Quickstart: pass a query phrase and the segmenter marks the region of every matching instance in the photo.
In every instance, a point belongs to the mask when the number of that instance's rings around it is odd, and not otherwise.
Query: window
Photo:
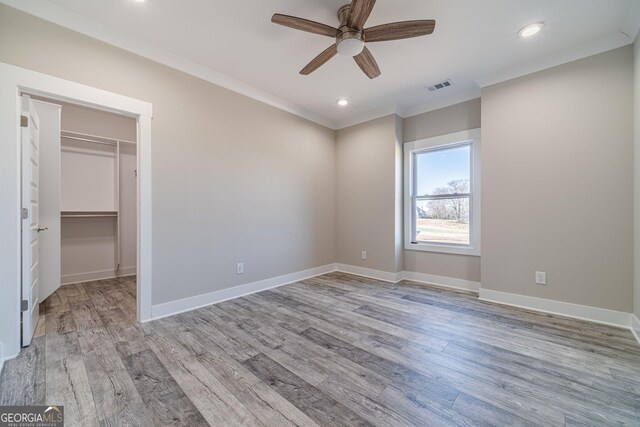
[[[413,142],[405,144],[405,249],[441,252],[457,254],[480,255],[480,130],[476,129]]]

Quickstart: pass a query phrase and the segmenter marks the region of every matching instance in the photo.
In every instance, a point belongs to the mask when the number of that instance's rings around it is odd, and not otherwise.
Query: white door
[[[39,234],[39,246],[40,250],[39,265],[39,298],[40,304],[61,286],[61,258],[60,181],[61,150],[60,143],[61,132],[60,128],[61,110],[62,106],[32,99],[39,121],[39,200],[38,221],[41,228],[47,227],[47,231]]]
[[[22,100],[21,134],[22,156],[22,304],[22,346],[28,346],[31,342],[38,318],[39,312],[39,246],[38,233],[45,230],[39,228],[39,119],[29,96],[23,95]]]

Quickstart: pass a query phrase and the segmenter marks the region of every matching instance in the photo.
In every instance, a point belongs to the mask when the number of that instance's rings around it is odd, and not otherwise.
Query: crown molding
[[[480,87],[453,94],[424,104],[420,104],[412,106],[399,106],[399,105],[380,108],[376,109],[346,120],[338,122],[337,130],[339,130],[354,126],[394,114],[404,119],[429,112],[466,102],[475,99],[480,98],[481,94]]]
[[[356,116],[339,121],[336,126],[336,130],[341,130],[350,127],[354,126],[384,117],[394,114],[398,114],[398,107],[395,105],[390,105],[392,106],[383,107],[372,110]]]
[[[565,50],[544,56],[538,59],[513,66],[482,77],[476,80],[480,88],[486,87],[510,80],[561,65],[628,45],[633,42],[627,34],[620,32],[603,37],[584,44],[581,44]]]
[[[128,35],[55,4],[40,0],[0,0],[0,3],[111,45],[136,54],[143,57],[240,94],[329,128],[336,130],[335,122],[268,93],[199,64],[166,50]]]
[[[435,100],[425,104],[400,108],[398,114],[403,118],[407,118],[433,111],[442,109],[451,106],[473,100],[481,97],[481,89],[478,87],[458,93],[442,98]]]
[[[621,32],[609,35],[593,41],[489,74],[476,80],[478,87],[424,104],[412,106],[391,105],[375,109],[351,118],[334,121],[306,109],[178,55],[94,21],[60,6],[43,0],[0,0],[0,3],[130,52],[193,76],[334,130],[339,130],[393,114],[406,118],[444,108],[480,97],[482,88],[591,56],[624,46],[633,42],[640,31],[640,0],[632,0]]]
[[[629,37],[633,43],[636,39],[640,30],[640,0],[632,0],[627,13],[625,16],[625,20],[622,28],[622,32]]]

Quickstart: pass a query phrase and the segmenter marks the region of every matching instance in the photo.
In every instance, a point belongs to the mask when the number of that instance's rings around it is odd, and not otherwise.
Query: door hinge
[[[22,208],[21,213],[22,220],[23,219],[28,219],[29,217],[29,212],[27,208]]]
[[[29,121],[27,116],[21,116],[20,119],[21,119],[20,121],[21,127],[28,127],[28,123]]]
[[[21,303],[21,311],[23,312],[28,311],[29,306],[28,301],[29,300],[22,300]]]

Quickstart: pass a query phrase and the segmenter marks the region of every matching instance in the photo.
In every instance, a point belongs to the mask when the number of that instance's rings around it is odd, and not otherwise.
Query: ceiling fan
[[[363,28],[375,5],[375,0],[352,0],[351,4],[343,6],[338,10],[339,28],[334,28],[324,24],[305,19],[276,13],[272,18],[273,23],[312,33],[335,38],[336,42],[316,57],[299,72],[303,75],[308,75],[317,69],[339,53],[346,56],[352,56],[363,72],[372,80],[381,74],[378,64],[364,43],[396,40],[432,34],[435,28],[435,20],[416,20],[399,22],[380,25],[368,28]]]

